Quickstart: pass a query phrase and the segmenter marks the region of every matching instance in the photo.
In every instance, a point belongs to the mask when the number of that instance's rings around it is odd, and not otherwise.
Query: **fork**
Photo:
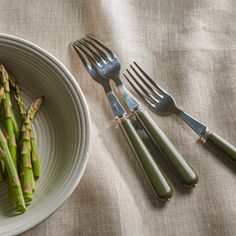
[[[129,78],[124,72],[124,76],[131,85],[136,92],[144,101],[148,106],[156,112],[162,114],[174,113],[178,116],[188,125],[205,141],[212,144],[220,149],[232,163],[236,164],[236,148],[221,137],[217,134],[212,131],[206,126],[188,114],[177,107],[174,98],[152,80],[136,62],[133,62],[134,66],[130,65],[132,73],[127,68],[126,71],[129,76]]]
[[[81,45],[77,42],[73,42],[72,45],[83,64],[90,75],[94,80],[102,86],[105,92],[109,102],[112,112],[114,116],[118,121],[121,129],[131,148],[134,153],[143,172],[155,195],[159,200],[164,201],[169,200],[173,193],[173,191],[164,175],[161,170],[155,162],[144,144],[138,134],[131,122],[127,117],[126,113],[124,109],[119,102],[115,95],[110,86],[109,80],[100,75],[98,71],[97,66],[94,64],[92,56],[86,51],[86,48]]]
[[[149,135],[155,142],[159,146],[161,150],[165,155],[180,179],[186,186],[196,186],[198,179],[197,175],[190,166],[183,158],[174,146],[161,130],[155,123],[148,114],[141,106],[139,102],[134,98],[121,81],[119,77],[120,68],[120,64],[119,60],[115,54],[107,47],[97,40],[89,36],[85,37],[75,42],[75,44],[86,50],[86,54],[89,58],[91,62],[96,68],[99,74],[105,78],[110,79],[114,81],[123,99],[129,108],[136,116],[140,120],[143,127]]]

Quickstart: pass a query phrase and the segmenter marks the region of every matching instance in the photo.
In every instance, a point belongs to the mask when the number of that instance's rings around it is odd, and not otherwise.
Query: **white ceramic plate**
[[[5,183],[0,183],[0,234],[5,236],[18,234],[29,229],[42,221],[59,208],[65,200],[69,197],[79,182],[84,171],[88,156],[89,134],[90,121],[87,106],[82,92],[70,72],[54,57],[44,50],[30,42],[12,36],[0,34],[0,62],[4,64],[9,71],[16,77],[21,85],[24,99],[27,106],[37,97],[41,95],[45,95],[45,100],[41,110],[38,113],[33,127],[36,136],[41,166],[41,175],[40,179],[36,181],[36,191],[32,202],[24,214],[15,215],[12,208],[9,203],[7,193],[7,187]]]

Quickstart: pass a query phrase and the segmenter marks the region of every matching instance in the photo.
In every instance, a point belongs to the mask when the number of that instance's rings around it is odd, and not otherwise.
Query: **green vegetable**
[[[21,95],[21,92],[19,84],[17,84],[16,79],[11,75],[9,78],[9,80],[11,88],[14,92],[14,97],[18,105],[18,108],[22,123],[23,123],[26,118],[26,113],[24,109],[24,103],[23,99]],[[38,157],[38,153],[34,136],[30,126],[30,137],[31,153],[31,157],[33,173],[35,178],[39,178],[40,176],[40,169]]]
[[[40,176],[40,170],[35,139],[32,132],[32,123],[38,110],[39,110],[43,101],[43,97],[39,97],[33,102],[26,113],[24,109],[24,103],[19,86],[13,76],[9,75],[4,66],[0,63],[0,102],[1,104],[0,117],[4,127],[4,133],[0,130],[0,181],[2,181],[6,178],[8,180],[9,192],[9,198],[15,209],[19,212],[23,212],[26,210],[26,206],[25,202],[30,202],[33,197],[33,193],[35,189],[35,179]],[[18,106],[18,109],[21,120],[21,129],[19,127],[12,109],[11,96],[10,92],[13,92],[14,97]],[[17,169],[19,170],[20,178],[19,177]],[[19,153],[20,158],[17,157]],[[16,150],[18,146],[19,150]]]
[[[25,201],[27,202],[31,201],[33,197],[32,194],[35,188],[35,184],[34,177],[32,169],[32,162],[34,166],[34,159],[31,163],[31,140],[30,133],[32,133],[31,129],[32,123],[36,114],[37,111],[39,110],[43,100],[43,97],[39,97],[32,103],[28,110],[26,114],[26,117],[22,127],[21,134],[22,139],[21,156],[21,182]]]
[[[8,74],[3,65],[0,64],[0,80],[2,85],[4,89],[4,93],[2,101],[2,105],[4,117],[5,136],[7,140],[8,145],[13,162],[16,168],[17,168],[17,146],[15,134],[13,125],[12,116],[13,112],[12,111],[12,106],[10,98],[10,93],[9,78]]]
[[[9,186],[10,200],[14,208],[19,212],[24,212],[26,209],[25,203],[19,178],[17,171],[17,170],[13,161],[8,147],[6,139],[0,129],[0,157],[3,161],[5,165],[7,173],[9,184]]]

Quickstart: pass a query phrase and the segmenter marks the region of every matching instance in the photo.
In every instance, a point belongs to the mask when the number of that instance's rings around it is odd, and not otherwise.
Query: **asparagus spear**
[[[42,96],[40,97],[38,97],[31,105],[27,113],[27,116],[29,113],[30,122],[31,122],[29,126],[28,127],[30,136],[31,150],[31,158],[33,170],[34,177],[37,178],[40,176],[40,167],[38,159],[38,153],[37,151],[35,139],[32,132],[32,123],[36,114],[40,108],[42,104],[44,97]]]
[[[33,186],[33,182],[31,182],[35,180],[32,177],[33,173],[32,172],[32,167],[30,155],[31,150],[30,141],[29,131],[26,126],[28,125],[25,121],[22,127],[22,131],[21,129],[22,134],[22,138],[21,157],[21,172],[20,176],[21,178],[21,182],[24,198],[26,202],[28,202],[32,201]]]
[[[0,182],[3,182],[5,178],[5,166],[3,160],[0,160]]]
[[[34,176],[36,179],[40,177],[40,167],[39,162],[37,149],[36,144],[35,138],[34,137],[32,131],[30,131],[30,135],[31,151],[31,157],[33,172]]]
[[[18,146],[20,142],[20,130],[15,117],[14,113],[12,113],[12,117],[13,127],[17,143]]]
[[[17,168],[17,147],[15,134],[13,125],[12,116],[12,106],[10,98],[10,94],[9,77],[7,72],[2,64],[0,64],[0,78],[2,85],[4,89],[4,94],[2,103],[3,103],[4,123],[6,133],[6,137],[10,152],[13,162],[16,168]]]
[[[22,127],[21,134],[22,132],[22,139],[21,158],[22,162],[21,173],[21,181],[24,197],[26,202],[28,202],[32,200],[32,194],[34,190],[35,186],[34,178],[32,168],[32,164],[35,165],[35,161],[33,158],[31,164],[31,145],[30,140],[31,140],[30,136],[32,123],[36,114],[36,113],[39,109],[42,103],[43,99],[43,97],[39,97],[32,103],[28,110],[26,114],[26,117]]]
[[[8,175],[9,185],[10,199],[15,209],[19,212],[24,212],[26,209],[25,202],[23,196],[22,190],[18,174],[10,153],[7,143],[7,141],[0,129],[0,156],[2,160],[3,160],[6,167],[6,170]]]
[[[25,116],[24,105],[22,97],[20,95],[20,90],[19,85],[16,84],[15,79],[10,73],[9,75],[9,79],[10,87],[13,91],[14,93],[14,97],[17,102],[20,115],[22,122],[22,124],[25,118]],[[13,112],[12,116],[13,126],[16,138],[17,143],[19,146],[20,140],[20,130],[14,114]]]
[[[5,165],[3,160],[1,158],[0,163],[0,182],[4,181],[5,177]],[[4,95],[4,89],[2,86],[0,89],[0,104],[2,100]]]
[[[2,86],[0,89],[0,103],[1,103],[4,96],[4,88]]]
[[[15,79],[11,74],[9,77],[9,79],[10,85],[12,90],[14,91],[14,95],[15,99],[17,102],[20,115],[22,122],[24,121],[26,117],[26,113],[24,109],[24,102],[22,97],[21,96],[21,92],[20,87],[17,83]]]
[[[26,118],[26,113],[24,109],[24,102],[22,97],[21,94],[20,86],[17,83],[14,77],[12,75],[8,78],[10,78],[10,85],[14,93],[15,100],[17,101],[19,111],[22,123],[23,123]],[[39,178],[40,174],[40,168],[38,158],[38,154],[35,139],[31,129],[30,130],[30,135],[31,153],[31,157],[33,172],[35,178]]]

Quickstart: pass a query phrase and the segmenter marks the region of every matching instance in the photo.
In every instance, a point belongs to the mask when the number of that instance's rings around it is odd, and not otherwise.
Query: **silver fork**
[[[188,186],[195,186],[198,180],[197,174],[193,170],[190,166],[183,158],[174,146],[161,130],[155,123],[148,114],[141,106],[139,102],[134,98],[121,81],[119,77],[120,68],[120,64],[119,60],[115,54],[108,48],[97,40],[93,38],[88,36],[79,40],[74,43],[79,46],[85,50],[94,66],[95,66],[100,75],[106,78],[114,81],[122,97],[129,108],[136,116],[141,123],[143,127],[149,135],[155,142],[164,154],[182,182]]]
[[[119,102],[112,90],[110,86],[109,80],[101,75],[98,70],[96,64],[94,64],[94,57],[87,51],[85,47],[76,41],[72,45],[82,62],[88,72],[93,79],[102,86],[107,96],[112,112],[114,116],[118,121],[121,129],[129,144],[137,159],[139,164],[145,175],[147,180],[155,194],[156,197],[160,200],[165,201],[170,199],[172,195],[173,191],[165,177],[160,169],[153,159],[151,155],[147,149],[145,145],[140,138],[137,132],[129,119],[127,119],[126,113],[124,109]]]
[[[125,74],[123,74],[124,76],[134,89],[137,93],[144,101],[148,106],[156,112],[162,114],[174,113],[178,116],[196,132],[201,138],[217,147],[236,165],[236,148],[229,143],[221,137],[212,131],[206,126],[185,112],[179,109],[176,105],[175,101],[171,95],[169,94],[152,80],[143,70],[136,62],[132,62],[135,64],[130,66],[132,73],[127,68],[126,71],[129,77]]]

